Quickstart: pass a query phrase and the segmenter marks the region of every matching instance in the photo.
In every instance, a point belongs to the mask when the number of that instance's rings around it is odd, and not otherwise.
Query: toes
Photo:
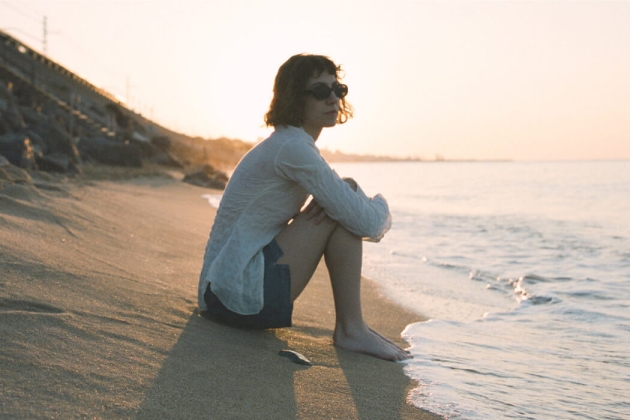
[[[403,361],[412,357],[409,352],[403,349],[385,337],[368,327],[362,333],[354,336],[345,335],[343,330],[336,330],[333,334],[333,339],[336,346],[349,350],[370,355],[379,358],[396,362]]]

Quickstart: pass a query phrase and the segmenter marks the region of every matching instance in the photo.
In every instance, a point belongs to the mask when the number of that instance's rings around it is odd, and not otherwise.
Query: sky
[[[328,55],[343,68],[355,117],[345,124],[324,130],[317,143],[320,147],[349,153],[454,159],[573,160],[630,159],[630,1],[521,1],[285,0],[204,0],[118,1],[104,0],[60,1],[0,0],[0,28],[44,53],[44,17],[47,31],[45,53],[53,60],[119,97],[135,110],[176,131],[206,138],[228,137],[254,142],[271,134],[262,121],[271,100],[274,76],[281,64],[291,56],[302,52]]]

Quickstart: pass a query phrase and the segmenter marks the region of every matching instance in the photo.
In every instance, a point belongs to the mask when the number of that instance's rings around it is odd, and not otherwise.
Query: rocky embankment
[[[224,139],[210,140],[189,137],[169,130],[128,109],[117,99],[5,33],[0,32],[0,156],[4,167],[10,164],[28,171],[53,172],[74,175],[82,173],[84,165],[89,163],[121,167],[138,168],[148,164],[174,168],[187,173],[186,179],[196,184],[213,188],[223,188],[228,178],[223,171],[231,169],[251,146],[243,142]]]

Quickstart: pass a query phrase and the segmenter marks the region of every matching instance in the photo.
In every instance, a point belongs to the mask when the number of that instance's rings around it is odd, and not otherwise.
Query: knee
[[[362,238],[356,235],[344,227],[344,226],[337,222],[335,222],[335,227],[333,231],[333,235],[338,237],[343,238],[344,241],[349,242],[353,242],[362,243]]]
[[[316,227],[320,227],[324,229],[333,229],[341,225],[336,221],[327,216],[325,212],[318,214],[310,214],[306,211],[302,211],[293,219],[292,223],[296,222],[305,224]]]
[[[286,227],[291,229],[289,230],[302,232],[303,235],[311,235],[313,238],[322,236],[329,237],[334,232],[337,227],[342,225],[326,216],[323,220],[316,220],[313,218],[302,212],[297,215]]]

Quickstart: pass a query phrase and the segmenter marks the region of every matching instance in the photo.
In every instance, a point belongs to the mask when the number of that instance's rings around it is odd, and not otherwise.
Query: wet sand
[[[296,303],[293,328],[256,332],[237,330],[200,317],[196,308],[196,288],[203,252],[215,212],[201,196],[211,191],[162,175],[131,179],[108,176],[91,176],[92,181],[72,180],[42,175],[32,180],[14,168],[0,177],[0,418],[122,418],[303,419],[326,418],[355,419],[432,419],[438,417],[407,404],[406,395],[414,385],[404,374],[402,365],[334,348],[331,339],[334,316],[332,296],[326,272],[322,267]],[[382,297],[376,285],[366,280],[362,291],[365,316],[371,326],[404,347],[399,334],[407,324],[421,319]],[[309,367],[296,364],[277,354],[282,348],[300,352],[314,364]]]

